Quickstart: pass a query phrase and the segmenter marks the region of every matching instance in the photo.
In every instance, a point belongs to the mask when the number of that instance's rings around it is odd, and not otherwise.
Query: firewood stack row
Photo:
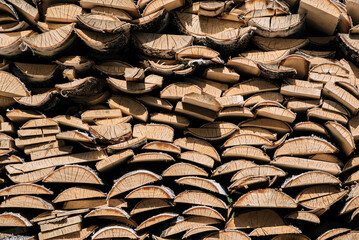
[[[191,2],[184,0],[5,0],[0,0],[0,156],[0,239],[157,239],[215,239],[330,240],[359,239],[359,157],[356,148],[359,135],[359,0],[247,0]]]

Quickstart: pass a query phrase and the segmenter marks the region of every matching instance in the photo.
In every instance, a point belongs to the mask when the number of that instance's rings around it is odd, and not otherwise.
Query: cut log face
[[[103,185],[102,181],[92,169],[88,167],[79,165],[69,165],[60,168],[56,170],[49,175],[43,179],[43,182],[48,183],[48,182],[57,183],[77,183],[94,184]]]
[[[121,208],[109,207],[102,207],[104,208],[100,208],[93,210],[87,214],[86,213],[85,218],[93,217],[97,217],[106,218],[104,217],[124,218],[129,219],[130,217],[128,213],[122,209]]]
[[[324,125],[328,128],[329,131],[340,145],[341,149],[344,153],[344,154],[348,156],[354,151],[355,147],[355,143],[353,138],[348,129],[338,123],[334,122],[328,122]]]
[[[0,95],[2,96],[9,97],[25,97],[30,95],[30,93],[26,88],[24,84],[17,78],[11,74],[3,71],[0,71],[1,81]]]
[[[341,169],[339,165],[335,163],[316,160],[304,158],[282,156],[277,158],[271,162],[273,165],[285,168],[303,170],[315,170],[327,172],[336,176],[340,174],[341,173]]]
[[[114,33],[123,32],[128,31],[126,30],[130,28],[130,24],[125,22],[120,21],[119,19],[113,16],[105,15],[94,13],[89,13],[91,14],[87,14],[77,15],[76,18],[82,26],[91,30],[104,33]]]
[[[119,0],[115,1],[110,0],[106,0],[101,2],[99,2],[95,0],[81,0],[80,3],[81,7],[88,9],[92,9],[92,8],[100,6],[103,7],[107,7],[111,8],[124,10],[128,12],[134,17],[139,17],[139,13],[137,8],[135,4],[130,0],[123,1]]]
[[[324,140],[319,138],[307,137],[301,137],[299,138],[295,138],[287,140],[287,141],[276,150],[275,155],[276,156],[281,156],[285,155],[292,156],[299,156],[316,154],[323,153],[328,153],[332,154],[338,152],[338,149],[330,143]]]
[[[35,209],[50,210],[54,210],[54,208],[50,203],[39,197],[32,196],[28,195],[24,195],[20,196],[15,196],[7,199],[0,204],[0,208],[24,208]]]
[[[62,208],[62,209],[67,210],[74,210],[83,208],[94,209],[95,209],[103,207],[127,207],[127,203],[124,200],[120,199],[111,199],[108,201],[104,198],[102,199],[89,199],[79,200],[69,201],[65,202]]]
[[[141,200],[135,205],[130,214],[133,215],[140,213],[141,213],[158,209],[164,208],[173,207],[173,205],[170,201],[163,199],[144,199],[142,200]]]
[[[297,123],[293,128],[293,131],[296,132],[311,132],[319,134],[323,136],[328,136],[328,133],[326,129],[322,126],[316,123],[312,122],[299,122],[301,123]]]
[[[224,143],[222,147],[225,148],[231,147],[234,146],[247,145],[256,146],[271,145],[272,143],[273,142],[268,139],[259,135],[253,134],[239,134],[230,138]]]
[[[98,198],[105,198],[106,196],[104,193],[97,189],[90,187],[78,186],[80,187],[72,187],[65,190],[58,195],[53,201],[53,203],[63,202],[77,200],[83,199]]]
[[[161,34],[151,33],[136,33],[134,36],[134,40],[137,47],[142,53],[152,57],[157,57],[162,58],[171,59],[175,57],[175,52],[183,48],[187,47],[191,45],[193,41],[193,37],[189,36],[181,35]]]
[[[236,230],[230,230],[224,229],[226,230],[222,230],[216,233],[209,234],[208,236],[203,239],[207,240],[224,239],[232,239],[245,240],[249,240],[250,238],[248,235],[240,231]]]
[[[148,185],[146,186],[140,187],[132,191],[128,194],[127,194],[125,198],[128,199],[148,198],[163,199],[172,199],[176,198],[174,193],[170,188],[163,186]]]
[[[324,172],[320,171],[311,171],[307,172],[293,177],[288,179],[283,183],[282,188],[286,188],[299,187],[315,185],[320,184],[330,184],[337,185],[341,183],[341,181],[340,180],[329,173]]]
[[[92,237],[93,240],[98,239],[115,238],[119,237],[122,238],[135,239],[139,239],[139,237],[134,230],[128,227],[120,226],[108,226],[110,227],[105,227],[100,229],[96,232],[94,234]]]
[[[257,228],[275,226],[280,226],[285,225],[284,221],[283,220],[279,214],[275,211],[270,209],[265,209],[261,210],[254,210],[238,214],[231,218],[229,220],[226,224],[226,228],[229,229],[240,229]]]
[[[343,173],[345,171],[349,171],[358,167],[359,165],[359,156],[355,156],[351,158],[346,162],[346,163],[343,169]]]
[[[30,63],[14,62],[14,73],[18,73],[19,77],[24,78],[28,81],[32,83],[45,83],[51,79],[54,75],[56,71],[58,68],[58,66],[54,64],[38,64]]]
[[[225,221],[224,217],[216,210],[210,207],[204,206],[194,206],[184,211],[183,214],[189,215],[200,216],[217,219],[223,221]]]
[[[173,105],[168,101],[167,100],[158,98],[153,96],[145,95],[138,98],[138,99],[146,105],[147,105],[160,108],[162,109],[171,110],[173,109]]]
[[[345,116],[341,114],[336,113],[322,108],[316,108],[318,107],[307,110],[307,118],[311,119],[315,119],[331,121],[335,121],[343,124],[346,125],[348,121],[348,118]]]
[[[300,234],[301,232],[302,231],[293,226],[289,226],[286,225],[282,226],[266,227],[254,229],[249,235],[250,236],[254,236],[256,237],[273,235],[284,234]]]
[[[271,38],[273,37],[268,38],[259,36],[254,36],[252,39],[253,43],[259,48],[266,51],[284,50],[289,49],[292,51],[294,51],[305,46],[309,43],[309,39],[296,39],[276,38]],[[256,19],[252,19],[253,23],[256,22]]]
[[[246,96],[251,95],[257,93],[271,91],[275,91],[279,89],[279,88],[280,87],[275,84],[265,80],[258,78],[254,78],[247,81],[245,81],[235,85],[227,90],[223,95],[224,96],[228,96],[239,95]]]
[[[108,194],[108,198],[110,198],[120,194],[131,190],[142,186],[144,185],[158,181],[162,179],[162,177],[152,172],[145,170],[135,170],[137,171],[130,172],[124,175],[120,178],[116,180],[112,188],[109,192]]]
[[[297,206],[297,202],[288,195],[284,193],[274,189],[257,189],[259,190],[254,190],[247,193],[242,196],[235,202],[233,206],[236,207],[246,207],[267,208],[296,208]]]
[[[222,153],[222,157],[240,157],[247,158],[260,161],[268,162],[270,161],[270,157],[260,149],[250,146],[233,146],[235,147],[228,148]]]
[[[182,160],[191,161],[189,162],[195,163],[199,165],[207,167],[212,169],[214,165],[215,161],[215,160],[207,155],[194,151],[189,151],[181,153],[180,158]]]
[[[54,171],[55,167],[49,167],[43,169],[32,171],[25,173],[15,174],[13,175],[9,174],[7,175],[12,182],[17,183],[32,183],[37,182],[41,180],[52,172]]]
[[[283,134],[292,132],[292,129],[289,124],[286,123],[275,119],[263,118],[258,118],[252,120],[252,119],[242,122],[238,124],[238,127],[258,127],[277,132],[278,133]]]
[[[136,229],[136,231],[140,231],[141,230],[152,226],[158,224],[172,219],[177,217],[179,215],[175,213],[162,213],[151,217],[148,219],[147,219],[140,224],[139,225]]]
[[[4,196],[23,195],[52,195],[53,193],[52,191],[43,186],[35,184],[20,183],[20,184],[15,185],[4,188],[0,190],[0,196]]]
[[[3,227],[31,227],[32,225],[33,224],[24,217],[19,214],[10,212],[6,213],[4,213],[0,214],[0,226]]]
[[[188,238],[194,235],[203,233],[207,232],[218,231],[220,230],[216,227],[212,226],[197,226],[199,227],[195,227],[188,230],[186,232],[183,236],[183,238]]]
[[[167,168],[162,174],[163,177],[169,177],[188,176],[202,176],[207,177],[208,175],[208,173],[203,169],[197,166],[187,163],[176,163]]]
[[[60,126],[64,126],[74,128],[85,131],[87,131],[89,130],[89,126],[80,119],[72,116],[66,115],[61,115],[53,118],[53,120],[57,121]]]
[[[170,153],[179,154],[181,153],[181,149],[177,146],[173,144],[164,142],[157,141],[149,143],[142,147],[142,149],[150,150],[154,150],[166,152]]]
[[[147,139],[144,137],[140,138],[134,138],[130,140],[120,143],[114,145],[110,145],[106,148],[110,151],[117,151],[127,149],[133,149],[143,145],[147,143]]]
[[[159,97],[172,100],[179,100],[183,98],[186,94],[191,93],[196,93],[201,94],[202,92],[201,88],[194,84],[190,83],[182,82],[177,82],[179,83],[174,83],[169,85],[162,90]]]
[[[185,185],[187,185],[197,187],[203,189],[220,194],[224,195],[228,195],[227,194],[223,188],[219,183],[214,180],[204,179],[206,178],[194,177],[183,177],[174,181],[178,184]]]
[[[23,38],[24,43],[33,51],[40,56],[47,57],[52,57],[70,46],[73,42],[75,38],[73,32],[74,28],[74,24],[70,24],[63,27],[61,27],[55,30],[51,30],[47,32],[28,37]]]
[[[190,125],[190,121],[185,117],[177,114],[169,113],[154,113],[150,115],[150,120],[154,122],[158,122],[167,124],[171,125],[176,128],[185,128],[189,126]]]
[[[187,133],[189,133],[195,136],[196,137],[201,138],[207,140],[219,140],[227,137],[234,133],[238,128],[237,126],[231,123],[225,122],[215,122],[211,123],[207,123],[203,125],[199,128],[187,128]]]
[[[179,221],[162,232],[161,237],[166,237],[174,235],[188,230],[194,227],[204,226],[214,224],[218,224],[219,222],[220,221],[212,218],[203,217],[199,216],[192,216],[194,217],[189,217],[185,219]]]
[[[221,165],[214,170],[212,174],[212,177],[223,175],[231,173],[238,171],[242,169],[248,168],[256,166],[256,164],[250,161],[244,160],[234,160],[229,162],[228,162]]]
[[[320,218],[316,215],[314,213],[302,211],[295,211],[297,212],[293,212],[285,216],[286,219],[297,220],[303,221],[306,222],[319,224],[320,222]]]
[[[83,14],[84,12],[80,6],[72,4],[57,4],[51,6],[47,8],[45,21],[48,22],[52,22],[69,23],[76,22],[76,16],[79,15]]]
[[[84,142],[90,143],[93,142],[93,138],[91,137],[86,133],[75,130],[70,131],[63,132],[56,134],[56,139],[59,139],[71,141]]]
[[[235,173],[231,179],[231,182],[233,182],[241,179],[246,177],[255,176],[262,176],[279,177],[283,177],[287,175],[288,174],[281,169],[268,165],[259,165],[257,166],[256,166],[245,168],[241,170],[239,170],[236,174]]]
[[[101,141],[111,143],[109,144],[114,144],[128,140],[131,136],[132,135],[131,124],[127,123],[121,123],[123,124],[112,125],[92,126],[90,128],[90,133],[95,136],[95,137]]]
[[[342,190],[332,185],[317,185],[319,186],[315,186],[309,187],[305,189],[298,195],[296,199],[300,205],[310,209],[328,208],[336,202],[338,201],[345,196],[348,192],[347,190]]]
[[[113,168],[120,164],[125,163],[129,158],[134,156],[134,152],[130,149],[128,149],[112,155],[107,158],[100,161],[96,163],[96,169],[101,172],[104,172]]]
[[[255,31],[258,35],[265,37],[286,37],[295,33],[299,31],[304,24],[305,16],[304,14],[293,14],[289,15],[283,16],[263,17],[253,18],[248,21],[248,24],[257,28]]]
[[[173,142],[174,134],[174,129],[167,125],[161,124],[138,124],[134,126],[133,131],[133,137],[137,137],[140,138],[145,137],[149,140],[172,142]]]
[[[145,122],[147,121],[149,115],[147,110],[146,107],[136,100],[132,98],[120,95],[113,95],[108,101],[108,103],[111,109],[120,109],[124,114],[132,116],[136,119]]]
[[[191,204],[202,205],[217,208],[227,209],[227,205],[220,199],[210,194],[204,192],[198,191],[184,191],[176,196],[174,199],[174,203],[182,203]]]
[[[211,157],[217,161],[220,162],[221,160],[219,155],[215,148],[209,143],[204,140],[199,139],[195,138],[187,137],[185,138],[180,138],[175,140],[174,143],[175,145],[179,146],[179,147],[187,150],[196,151],[200,153],[202,153]]]
[[[359,171],[358,171],[356,172],[355,172],[351,175],[350,175],[346,181],[345,180],[344,184],[349,185],[349,184],[353,184],[358,181],[359,175]]]

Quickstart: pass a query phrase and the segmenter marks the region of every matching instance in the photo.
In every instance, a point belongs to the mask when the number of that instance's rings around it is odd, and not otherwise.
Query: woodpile
[[[176,239],[237,240],[260,239],[283,240],[330,240],[359,239],[359,154],[356,146],[359,140],[359,0],[220,0],[198,1],[180,0],[0,0],[0,239],[78,240],[83,239],[135,239],[172,240]]]

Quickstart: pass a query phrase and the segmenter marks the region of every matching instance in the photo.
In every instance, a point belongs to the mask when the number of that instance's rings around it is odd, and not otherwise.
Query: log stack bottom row
[[[0,239],[12,240],[33,239],[45,240],[126,239],[173,240],[177,239],[234,240],[264,239],[273,240],[359,240],[359,156],[356,148],[359,138],[359,0],[244,0],[222,1],[150,0],[0,0]]]

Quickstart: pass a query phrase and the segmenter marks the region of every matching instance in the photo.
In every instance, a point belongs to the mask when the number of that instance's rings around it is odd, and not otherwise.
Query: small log
[[[213,195],[200,191],[191,190],[187,190],[177,195],[174,199],[174,203],[182,203],[189,204],[202,205],[216,208],[227,209],[227,205],[220,199],[216,197]]]
[[[130,214],[133,215],[141,213],[158,209],[166,208],[175,206],[168,200],[164,199],[154,199],[148,198],[150,199],[144,199],[139,201],[133,208]]]
[[[96,232],[93,234],[92,239],[97,240],[95,239],[114,238],[118,238],[116,237],[122,238],[135,239],[139,239],[139,237],[134,230],[128,227],[122,226],[108,226],[110,227],[105,227],[100,229]]]
[[[78,165],[68,165],[63,167],[62,167],[54,171],[43,179],[43,182],[48,183],[48,182],[55,183],[77,183],[94,184],[103,185],[102,181],[97,175],[90,167]]]
[[[163,223],[164,222],[172,219],[178,217],[178,214],[174,213],[162,213],[157,215],[156,215],[149,218],[144,221],[140,224],[138,226],[136,229],[136,231],[139,231],[152,226],[159,223]]]
[[[59,194],[57,196],[52,202],[54,203],[70,201],[83,199],[98,198],[105,198],[106,194],[95,188],[82,186],[77,186],[79,187],[72,187],[67,189],[63,191]]]
[[[54,208],[51,203],[50,203],[39,197],[32,196],[28,195],[21,195],[19,196],[14,196],[7,199],[0,204],[0,208],[22,208],[35,209],[50,210],[54,210]]]
[[[148,198],[163,199],[172,199],[176,198],[174,193],[170,188],[163,186],[148,185],[146,186],[139,187],[127,194],[125,198],[128,199]]]
[[[4,213],[0,214],[0,226],[3,227],[31,227],[32,225],[32,223],[24,217],[21,215],[16,213],[8,212],[9,213]]]
[[[133,137],[135,137],[140,138],[145,137],[149,140],[172,142],[173,142],[174,134],[174,129],[167,125],[161,124],[138,124],[133,127]]]
[[[307,186],[323,184],[329,185],[328,184],[338,185],[342,182],[340,180],[329,173],[320,171],[311,171],[297,175],[295,175],[288,179],[283,183],[282,188],[302,187]]]
[[[163,171],[162,176],[165,177],[185,176],[202,176],[207,177],[208,175],[208,173],[204,170],[201,168],[191,164],[187,163],[184,163],[180,162],[182,163],[177,163],[172,165],[165,170]]]

